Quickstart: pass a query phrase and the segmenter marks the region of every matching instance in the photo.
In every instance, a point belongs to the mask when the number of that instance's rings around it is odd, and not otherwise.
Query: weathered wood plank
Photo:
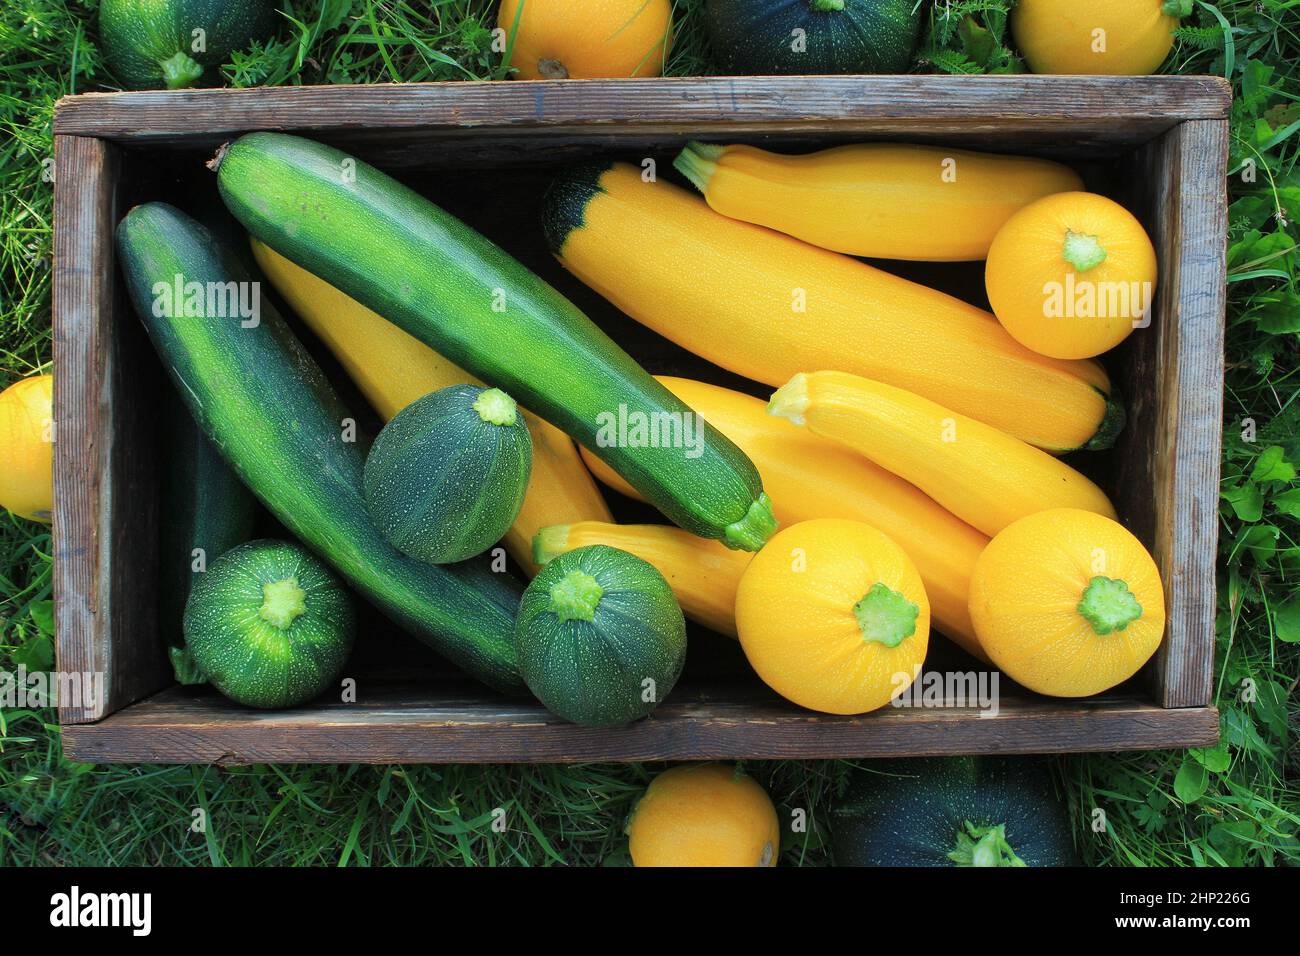
[[[1165,707],[1199,707],[1210,702],[1212,687],[1222,403],[1227,221],[1226,172],[1228,125],[1225,121],[1188,121],[1139,151],[1135,167],[1138,208],[1156,244],[1162,269],[1151,329],[1138,329],[1126,354],[1125,377],[1129,389],[1131,428],[1119,448],[1120,509],[1131,529],[1151,545],[1164,580],[1168,619],[1165,639],[1150,672],[1157,700]]]
[[[1053,77],[849,76],[845,77],[694,77],[618,80],[477,82],[85,94],[61,100],[54,119],[57,134],[105,137],[123,141],[174,140],[193,142],[196,136],[218,137],[255,129],[288,129],[319,132],[352,130],[531,129],[599,128],[614,134],[692,129],[755,130],[850,128],[861,131],[985,130],[994,135],[1045,127],[1067,135],[1104,133],[1117,142],[1129,128],[1144,139],[1187,118],[1226,118],[1230,97],[1224,80],[1214,77]]]
[[[759,691],[726,688],[679,688],[649,719],[621,728],[592,730],[563,722],[534,702],[485,699],[481,692],[450,687],[385,687],[368,694],[363,683],[363,700],[351,705],[323,703],[287,712],[258,712],[232,704],[212,693],[173,689],[129,707],[96,724],[68,727],[64,732],[64,751],[74,760],[102,762],[196,762],[234,764],[269,762],[450,763],[750,759],[818,759],[978,753],[1032,753],[1127,750],[1212,745],[1218,737],[1218,713],[1211,708],[1167,710],[1131,699],[1065,702],[1034,698],[1002,699],[998,715],[981,717],[973,708],[911,710],[888,708],[860,717],[832,717],[804,711]]]
[[[54,367],[56,432],[54,474],[54,588],[57,628],[57,666],[62,673],[100,677],[103,693],[94,699],[65,695],[58,706],[62,724],[94,720],[167,685],[166,663],[151,636],[156,633],[157,485],[153,475],[148,407],[140,387],[152,357],[140,348],[138,328],[123,329],[126,314],[116,296],[112,247],[120,150],[101,139],[59,136],[55,137]]]

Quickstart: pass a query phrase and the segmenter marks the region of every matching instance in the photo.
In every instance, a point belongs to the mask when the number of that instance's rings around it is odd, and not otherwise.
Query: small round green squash
[[[277,22],[276,5],[268,0],[102,0],[100,7],[100,32],[103,51],[115,77],[128,89],[181,88],[218,82],[220,66],[229,61],[231,53],[273,33]]]
[[[481,553],[504,536],[521,508],[531,474],[532,446],[528,429],[513,400],[501,390],[467,385],[451,386],[421,398],[400,411],[379,433],[366,460],[363,489],[371,516],[388,541],[408,556],[433,564],[457,562]]]
[[[258,708],[289,708],[316,697],[339,677],[353,645],[356,624],[352,600],[335,574],[299,545],[261,538],[232,549],[218,559],[195,581],[183,615],[186,644],[197,667],[215,688],[234,701]]]
[[[921,14],[916,0],[707,0],[704,22],[717,63],[724,74],[801,75],[904,72],[908,69],[920,30]]]
[[[647,716],[669,694],[680,675],[686,655],[686,630],[682,612],[665,578],[651,564],[622,550],[595,544],[559,556],[547,563],[526,589],[516,622],[515,639],[522,674],[530,689],[549,710],[568,721],[589,726],[616,726]]]
[[[966,757],[893,760],[873,762],[868,770],[853,770],[844,793],[831,809],[832,846],[837,866],[969,866],[1042,867],[1075,865],[1077,861],[1066,810],[1055,791],[1048,767],[1041,759],[1029,757]]]

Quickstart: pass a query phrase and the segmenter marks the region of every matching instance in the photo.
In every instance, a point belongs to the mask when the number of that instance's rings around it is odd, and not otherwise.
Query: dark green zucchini
[[[387,175],[331,147],[298,137],[265,132],[248,134],[223,149],[215,162],[221,194],[228,208],[256,238],[365,305],[589,447],[680,527],[738,549],[757,550],[776,528],[756,468],[740,450],[662,386],[560,294],[487,239]],[[698,440],[682,441],[686,427],[700,429]],[[671,440],[650,442],[650,427]]]
[[[458,576],[402,555],[384,540],[367,513],[362,493],[364,460],[360,445],[348,438],[348,415],[317,367],[268,300],[253,297],[258,287],[252,275],[197,222],[167,204],[152,203],[134,208],[117,227],[117,248],[130,294],[164,364],[196,420],[242,480],[284,526],[333,566],[353,587],[405,629],[487,684],[511,692],[523,691],[512,640],[513,619],[494,598],[474,589]],[[207,290],[204,301],[170,294],[178,276],[197,291]],[[261,310],[232,308],[229,292],[240,291]],[[195,305],[197,314],[185,316],[185,305]],[[207,305],[222,305],[207,318]]]
[[[625,551],[602,545],[590,545],[558,556],[547,563],[525,590],[515,629],[521,669],[529,687],[549,710],[568,721],[590,726],[615,726],[647,716],[672,691],[684,665],[687,638],[683,614],[664,576],[649,563]]]
[[[1077,862],[1067,815],[1044,761],[1028,757],[955,757],[880,761],[851,774],[844,795],[835,802],[831,814],[832,842],[836,866],[1069,866]]]
[[[103,53],[115,76],[128,89],[178,88],[214,84],[219,78],[219,68],[229,60],[231,53],[273,33],[276,23],[276,5],[268,0],[102,0],[100,7],[100,35]]]
[[[909,67],[921,26],[920,4],[913,0],[707,0],[704,23],[715,58],[723,73],[767,75],[803,75],[905,72]]]
[[[367,457],[364,475],[366,500],[371,516],[389,542],[405,554],[437,565],[477,556],[505,535],[521,508],[531,472],[532,444],[528,429],[513,400],[502,391],[466,384],[441,389],[406,406],[383,427]]]
[[[244,705],[261,708],[293,707],[319,695],[340,677],[354,643],[356,618],[351,598],[336,575],[303,548],[291,543],[264,539],[243,544],[220,557],[196,582],[185,609],[184,628],[187,648],[199,670],[222,694]]]

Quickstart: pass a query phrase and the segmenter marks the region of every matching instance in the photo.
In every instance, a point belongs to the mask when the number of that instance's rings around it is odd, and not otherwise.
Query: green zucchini
[[[683,614],[662,574],[647,562],[624,551],[603,545],[590,545],[561,555],[548,562],[525,590],[516,625],[516,641],[522,672],[531,690],[550,711],[567,720],[589,726],[616,726],[647,716],[669,693],[680,675],[685,659],[687,638]]]
[[[228,698],[255,708],[282,708],[296,706],[319,695],[340,677],[353,645],[357,619],[350,597],[335,574],[300,546],[283,541],[259,540],[243,544],[220,557],[196,582],[185,609],[184,626],[187,647],[198,668],[213,686]]]
[[[270,0],[102,0],[100,7],[100,37],[104,55],[115,77],[128,89],[166,88],[171,89],[214,83],[219,79],[218,69],[229,60],[232,52],[273,34],[277,20],[275,6]]]
[[[382,428],[365,463],[364,488],[370,514],[388,541],[405,554],[433,564],[451,563],[478,555],[506,534],[521,508],[531,472],[532,446],[528,429],[513,400],[502,391],[467,384],[451,386],[432,393],[406,406]]]
[[[776,528],[757,471],[744,453],[662,386],[560,294],[487,239],[389,176],[331,147],[289,135],[261,132],[245,135],[223,149],[215,161],[220,191],[228,208],[257,239],[391,321],[471,373],[510,394],[524,406],[569,434],[605,461],[673,521],[692,532],[740,549],[757,550]]]
[[[162,417],[167,438],[163,463],[160,526],[160,626],[171,644],[182,643],[182,614],[194,580],[224,553],[252,538],[256,509],[255,499],[232,471],[180,401],[167,400]]]
[[[1077,862],[1065,806],[1056,794],[1046,762],[1036,758],[991,756],[913,759],[873,762],[869,770],[852,771],[844,793],[831,808],[832,845],[837,866],[1070,866]]]
[[[269,300],[261,299],[259,312],[231,308],[229,290],[243,291],[248,305],[258,287],[250,272],[199,223],[167,204],[151,203],[131,210],[116,229],[119,259],[132,299],[164,364],[196,420],[242,480],[287,529],[334,567],[350,585],[406,630],[485,683],[508,692],[523,692],[512,641],[513,618],[501,605],[454,574],[403,555],[386,542],[369,517],[363,498],[363,450],[349,435],[351,417]],[[208,319],[197,298],[169,294],[178,278],[223,307]],[[183,305],[196,308],[187,318]]]

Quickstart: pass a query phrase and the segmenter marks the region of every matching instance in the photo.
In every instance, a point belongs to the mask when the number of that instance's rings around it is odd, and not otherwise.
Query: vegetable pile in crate
[[[959,130],[918,143],[844,134],[755,144],[699,127],[628,138],[653,150],[657,165],[539,134],[556,156],[534,165],[488,139],[472,148],[497,157],[461,197],[446,165],[384,141],[260,132],[213,137],[208,173],[193,151],[179,189],[134,178],[121,192],[116,253],[140,322],[120,340],[124,360],[164,402],[187,411],[167,427],[226,464],[168,476],[169,532],[162,570],[190,606],[163,621],[183,683],[204,679],[242,705],[297,708],[287,723],[242,723],[286,730],[258,752],[372,759],[551,759],[883,753],[887,725],[907,728],[895,752],[969,752],[1012,733],[1011,749],[1077,747],[1070,720],[1088,711],[1153,743],[1138,687],[1070,709],[1045,698],[1095,696],[1130,681],[1164,645],[1166,616],[1185,642],[1188,603],[1170,589],[1170,558],[1139,499],[1134,441],[1171,421],[1168,400],[1131,368],[1182,332],[1153,292],[1169,261],[1180,296],[1190,273],[1162,218],[1121,190],[1122,204],[1086,190],[1110,187],[1104,167],[1032,140],[1021,156],[989,153],[990,139]],[[1000,670],[1010,719],[986,734],[968,697],[930,696],[935,675],[976,674],[997,709]],[[158,697],[196,722],[220,712],[218,695],[176,690]],[[354,750],[368,720],[390,730],[378,750]],[[451,672],[418,648],[386,650],[403,630],[440,654]],[[500,692],[447,690],[456,670]],[[260,287],[249,311],[212,306]],[[953,280],[983,275],[991,303]],[[137,358],[142,327],[161,362]],[[120,715],[130,723],[158,711],[150,701]],[[252,528],[240,484],[260,502]],[[479,93],[460,88],[445,94],[463,105]],[[826,731],[812,750],[800,726]]]

